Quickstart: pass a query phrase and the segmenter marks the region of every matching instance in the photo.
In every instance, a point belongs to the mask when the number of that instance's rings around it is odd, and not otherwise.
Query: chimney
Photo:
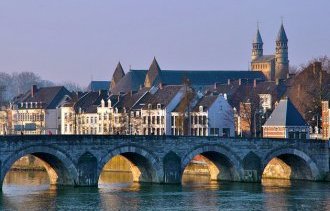
[[[239,87],[242,83],[241,78],[239,78],[238,83]]]
[[[37,85],[32,85],[31,90],[31,97],[34,97],[37,91]]]
[[[131,91],[129,93],[131,97],[133,94],[133,90],[129,90]]]
[[[162,91],[163,87],[163,85],[160,81],[159,85],[159,89],[161,89]]]
[[[277,79],[275,81],[277,86],[278,84],[279,86],[279,79]]]
[[[230,85],[231,84],[231,80],[229,78],[227,81],[227,85]]]
[[[143,87],[142,84],[140,84],[139,89],[140,90],[142,90]]]
[[[214,83],[214,89],[217,89],[217,83]]]
[[[257,82],[255,78],[253,81],[253,87],[256,88],[257,84]]]

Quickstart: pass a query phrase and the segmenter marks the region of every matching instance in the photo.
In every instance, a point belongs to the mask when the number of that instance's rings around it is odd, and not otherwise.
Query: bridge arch
[[[207,163],[210,161],[210,167],[209,169],[212,181],[213,180],[240,181],[242,177],[243,171],[239,157],[232,151],[228,148],[224,146],[220,145],[203,145],[197,147],[185,155],[182,159],[182,163],[181,172],[183,173],[187,166],[196,155],[201,155],[208,159]]]
[[[291,172],[290,179],[307,180],[317,180],[319,177],[320,173],[318,168],[315,162],[304,152],[297,149],[289,148],[283,148],[275,150],[274,150],[266,155],[264,159],[262,171],[264,171],[266,167],[271,160],[275,158],[277,158],[284,162],[286,164],[291,168]]]
[[[15,162],[22,157],[30,154],[44,161],[46,170],[47,170],[50,180],[50,184],[65,185],[75,185],[77,180],[77,171],[75,166],[73,162],[67,154],[56,148],[48,146],[28,146],[30,147],[20,149],[9,155],[7,159],[3,161],[1,168],[1,176],[0,181],[2,186],[5,177],[7,173]]]
[[[158,183],[162,181],[160,177],[162,174],[162,170],[159,164],[159,160],[157,156],[151,152],[141,147],[133,145],[123,145],[110,150],[101,159],[98,165],[97,173],[98,179],[106,163],[111,160],[114,156],[120,155],[124,157],[130,161],[131,170],[133,175],[133,182],[153,182]]]

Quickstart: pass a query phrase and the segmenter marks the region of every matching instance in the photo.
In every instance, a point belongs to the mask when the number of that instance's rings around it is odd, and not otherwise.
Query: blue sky
[[[0,72],[34,71],[45,79],[57,82],[70,80],[86,86],[92,77],[95,80],[110,80],[119,59],[127,73],[130,65],[133,69],[147,69],[155,55],[162,69],[246,70],[250,61],[251,43],[256,31],[256,22],[260,22],[261,35],[264,41],[264,54],[270,54],[274,53],[276,35],[279,29],[282,16],[289,41],[289,58],[291,64],[298,65],[318,56],[330,55],[330,0],[305,1],[299,0],[280,0],[274,1],[253,0],[102,0],[0,0]]]

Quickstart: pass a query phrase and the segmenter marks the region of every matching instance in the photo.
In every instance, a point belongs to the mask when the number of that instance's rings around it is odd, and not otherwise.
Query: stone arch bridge
[[[325,180],[329,172],[329,141],[301,140],[261,139],[245,139],[210,137],[149,136],[114,136],[92,135],[37,135],[35,136],[10,136],[0,137],[0,179],[2,184],[5,176],[15,161],[24,156],[30,154],[39,158],[46,163],[51,183],[61,185],[84,186],[96,186],[101,172],[105,164],[114,156],[121,155],[131,161],[131,167],[134,181],[160,183],[180,183],[184,169],[196,155],[202,154],[210,164],[211,179],[247,182],[259,182],[264,169],[270,160],[276,157],[282,160],[291,167],[291,178],[318,181]]]

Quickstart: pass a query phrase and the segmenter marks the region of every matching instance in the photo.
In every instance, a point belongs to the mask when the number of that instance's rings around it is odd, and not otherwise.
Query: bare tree
[[[67,87],[65,88],[72,92],[80,92],[85,90],[78,84],[74,82],[70,81],[65,81],[59,84],[60,85]]]

